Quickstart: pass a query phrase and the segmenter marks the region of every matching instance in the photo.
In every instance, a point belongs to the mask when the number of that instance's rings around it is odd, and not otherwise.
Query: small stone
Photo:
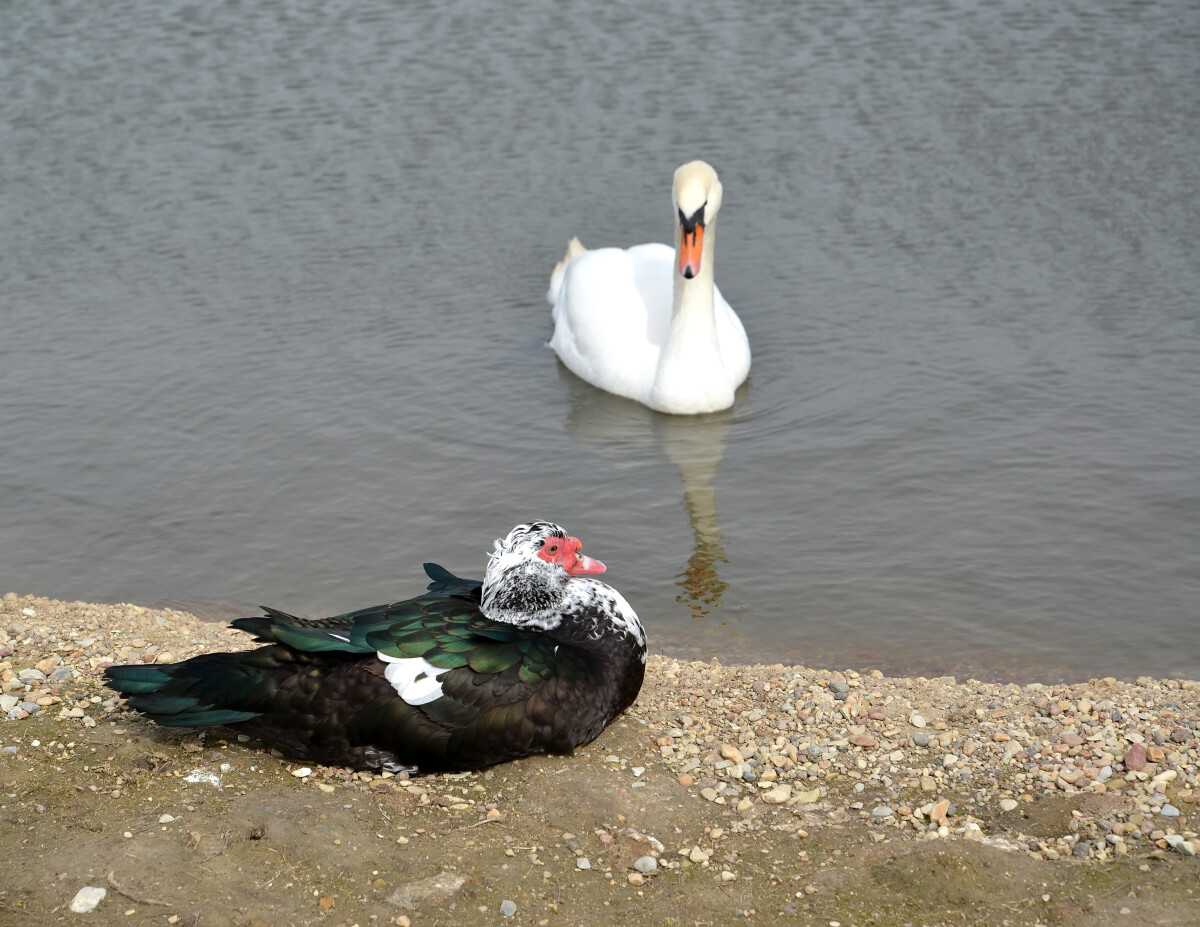
[[[694,783],[694,778],[685,772],[677,777],[676,781],[682,786],[689,789]]]
[[[1124,762],[1127,770],[1135,771],[1143,769],[1147,763],[1146,748],[1141,744],[1132,744],[1125,753]]]
[[[853,745],[866,748],[875,746],[878,740],[873,736],[866,734],[857,734],[848,738],[849,742]]]
[[[1163,805],[1160,814],[1172,817],[1179,816],[1180,812],[1178,808],[1168,803]]]
[[[35,664],[35,668],[47,678],[61,662],[61,658],[57,655],[52,655]]]
[[[105,897],[108,891],[102,887],[84,886],[74,897],[69,906],[70,910],[75,913],[88,913],[94,910]]]
[[[579,870],[587,870],[591,869],[591,861],[586,857],[581,857],[576,859],[576,865]]]
[[[293,770],[291,774],[295,777],[300,778],[305,778],[311,775],[313,771],[310,767],[300,767],[300,768]]]
[[[721,881],[726,882],[732,881],[736,879],[736,875],[728,870],[722,870],[720,877]]]
[[[932,792],[936,790],[937,784],[935,780],[932,777],[924,776],[920,778],[920,786],[923,792]]]
[[[769,804],[781,804],[787,801],[791,797],[792,789],[789,784],[784,783],[762,793],[761,797],[763,801]]]
[[[931,741],[931,735],[924,732],[919,732],[914,734],[912,740],[915,745],[921,747],[927,747]]]
[[[753,809],[753,803],[751,799],[747,797],[742,797],[738,802],[735,809],[740,813],[745,813]]]
[[[1181,835],[1172,834],[1165,836],[1165,840],[1172,848],[1181,853],[1188,856],[1197,856],[1197,849],[1195,843],[1185,840]]]
[[[894,816],[894,811],[889,806],[881,805],[873,809],[871,813],[874,818],[884,818]]]
[[[920,728],[924,728],[927,723],[925,718],[917,712],[910,716],[910,724],[915,727]]]
[[[930,820],[941,823],[944,823],[950,804],[947,799],[942,799],[933,806],[929,813]]]
[[[711,787],[705,787],[700,790],[700,795],[707,800],[711,802],[715,802],[719,796],[715,789]]]
[[[169,813],[165,813],[158,818],[158,823],[163,824],[168,824],[173,822],[177,819]]]
[[[1091,848],[1089,844],[1081,840],[1076,843],[1072,849],[1072,856],[1085,859],[1091,857]]]
[[[735,747],[727,744],[722,746],[720,750],[721,756],[737,765],[743,764],[744,760],[742,753]]]
[[[799,804],[810,804],[819,801],[821,794],[820,788],[813,788],[815,789],[798,791],[794,793],[794,801]]]
[[[648,875],[656,873],[659,867],[658,861],[655,857],[647,855],[639,858],[633,863],[633,868],[644,875]]]
[[[630,872],[627,877],[629,884],[636,886],[639,886],[645,884],[645,878],[641,873],[635,872]]]
[[[1006,812],[1015,810],[1019,804],[1018,802],[1010,798],[1004,798],[999,803],[1001,810]]]
[[[511,899],[504,899],[500,906],[500,911],[503,916],[508,917],[513,917],[516,912],[516,905]]]

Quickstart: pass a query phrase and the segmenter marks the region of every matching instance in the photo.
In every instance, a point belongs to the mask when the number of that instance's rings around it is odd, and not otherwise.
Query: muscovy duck
[[[659,412],[694,415],[732,407],[736,388],[748,377],[752,355],[742,323],[714,283],[714,234],[723,193],[716,171],[704,161],[692,161],[676,169],[672,194],[675,211],[674,249],[662,244],[641,244],[625,250],[617,248],[585,249],[576,237],[570,241],[564,259],[554,268],[547,297],[553,308],[554,333],[549,344],[570,371],[598,388],[635,400]]]
[[[205,654],[170,665],[116,665],[105,670],[106,683],[125,696],[127,704],[161,725],[174,727],[227,726],[265,741],[294,758],[328,764],[413,772],[474,770],[537,753],[567,754],[592,740],[635,700],[643,681],[646,657],[645,633],[636,613],[615,589],[589,575],[605,571],[603,563],[580,553],[581,543],[556,524],[540,520],[515,527],[505,539],[495,541],[483,582],[459,578],[433,563],[424,566],[431,581],[426,594],[408,600],[318,620],[304,620],[267,607],[263,616],[238,619],[231,624],[269,646],[242,652]]]

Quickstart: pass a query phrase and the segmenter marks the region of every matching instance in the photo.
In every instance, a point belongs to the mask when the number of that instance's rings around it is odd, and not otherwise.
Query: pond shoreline
[[[1200,683],[1175,679],[1019,685],[763,665],[733,666],[650,657],[646,685],[632,710],[576,756],[535,758],[464,776],[396,777],[292,762],[229,730],[165,731],[126,711],[98,677],[114,661],[172,662],[204,651],[242,649],[248,636],[179,611],[67,602],[9,594],[0,603],[0,762],[5,846],[22,848],[6,861],[9,887],[0,904],[56,923],[79,887],[105,887],[108,916],[130,923],[192,923],[192,907],[210,924],[330,917],[329,923],[488,923],[512,908],[517,923],[572,924],[602,903],[631,923],[662,923],[662,916],[794,918],[796,923],[948,922],[965,911],[994,913],[1016,924],[1101,922],[1125,909],[1151,920],[1185,924],[1196,906]],[[227,899],[200,906],[212,886],[228,886]],[[1002,865],[1012,881],[997,887],[992,868]],[[637,913],[646,898],[661,896],[658,908]]]

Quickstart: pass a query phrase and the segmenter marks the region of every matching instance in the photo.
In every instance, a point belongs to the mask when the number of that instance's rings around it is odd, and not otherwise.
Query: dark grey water
[[[413,594],[426,558],[480,576],[489,540],[529,517],[555,518],[581,537],[643,616],[660,651],[1018,678],[1200,673],[1200,8],[1195,3],[833,2],[800,5],[488,3],[49,3],[0,8],[0,591],[188,606],[218,617],[259,602],[314,615]],[[594,246],[670,239],[670,173],[693,156],[716,164],[726,189],[718,240],[717,281],[746,324],[755,354],[751,379],[730,414],[680,421],[598,393],[562,370],[548,348],[547,274],[572,233]]]

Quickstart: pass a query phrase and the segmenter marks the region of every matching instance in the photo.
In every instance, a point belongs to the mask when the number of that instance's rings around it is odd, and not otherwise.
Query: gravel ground
[[[1200,682],[1173,679],[1017,685],[780,666],[728,666],[650,657],[645,689],[628,715],[576,758],[532,760],[465,777],[427,777],[409,781],[343,769],[303,767],[232,736],[193,769],[191,774],[263,776],[277,789],[336,800],[348,790],[399,803],[403,814],[459,823],[482,839],[458,838],[466,855],[488,849],[476,824],[526,826],[537,867],[549,851],[535,836],[553,837],[566,866],[562,891],[594,871],[637,894],[668,877],[682,880],[673,904],[684,912],[701,884],[740,890],[729,916],[761,916],[765,907],[805,923],[830,923],[812,897],[838,898],[845,923],[892,923],[878,913],[890,909],[902,922],[923,904],[886,881],[886,901],[820,881],[852,855],[887,869],[881,860],[928,859],[948,848],[988,870],[993,860],[1027,860],[1029,885],[1074,885],[1081,919],[1103,910],[1156,916],[1163,923],[1200,923],[1192,888],[1165,891],[1162,910],[1138,910],[1096,881],[1102,873],[1129,872],[1153,885],[1158,871],[1192,886],[1199,874],[1196,794],[1200,763]],[[38,800],[37,766],[19,767],[34,753],[59,774],[86,759],[85,745],[130,732],[172,771],[159,784],[177,789],[190,752],[202,757],[213,737],[163,732],[126,711],[98,679],[106,665],[123,662],[173,662],[205,651],[241,649],[248,636],[184,613],[129,605],[66,603],[9,593],[0,602],[0,778],[13,810]],[[385,909],[363,916],[367,923],[435,923],[454,908],[456,895],[491,882],[483,859],[447,868],[433,877],[453,880],[468,866],[457,887]],[[572,831],[571,813],[529,781],[544,773],[610,786],[615,796],[599,802],[582,838]],[[548,917],[522,919],[543,901],[511,890],[512,897],[469,908],[483,922],[569,923],[555,906]],[[1047,908],[1030,888],[1030,898],[1004,901],[1005,923],[1073,923],[1074,908]],[[79,789],[105,799],[137,798],[137,770],[115,768]],[[989,904],[989,889],[960,903],[965,912]],[[393,838],[402,848],[418,836],[406,830]],[[0,912],[19,909],[0,891]],[[507,846],[506,859],[531,853]],[[747,861],[756,845],[768,859]]]

